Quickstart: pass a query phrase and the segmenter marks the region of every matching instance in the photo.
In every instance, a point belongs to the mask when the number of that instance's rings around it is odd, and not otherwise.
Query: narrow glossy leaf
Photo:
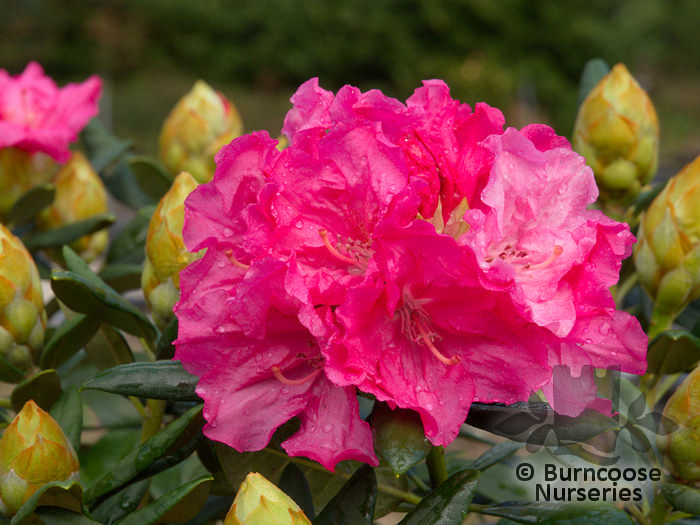
[[[162,331],[156,344],[156,354],[158,359],[165,359],[169,360],[173,358],[175,350],[173,343],[177,338],[178,332],[178,318],[174,316],[173,317]]]
[[[579,106],[590,92],[600,81],[603,77],[609,73],[610,68],[606,61],[600,58],[593,58],[586,63],[583,69],[579,85],[578,98]]]
[[[119,139],[110,132],[98,118],[92,118],[83,129],[80,135],[81,140],[85,146],[91,165],[95,171],[100,172],[126,155],[130,148],[130,142]]]
[[[481,513],[506,518],[517,523],[545,525],[630,525],[635,524],[626,512],[611,505],[571,505],[533,503],[520,505],[505,505],[482,510]]]
[[[32,234],[23,238],[23,242],[28,250],[32,251],[52,247],[56,247],[71,243],[83,236],[100,230],[108,227],[116,221],[116,217],[111,214],[106,213],[92,216],[91,218],[67,224],[63,226]]]
[[[89,487],[113,469],[121,460],[138,447],[141,441],[141,432],[136,428],[132,429],[118,428],[109,430],[88,448],[81,449],[79,456],[81,468],[81,482],[85,487]]]
[[[147,479],[128,486],[124,489],[118,492],[106,500],[95,509],[91,513],[96,520],[105,525],[110,525],[124,518],[138,508],[149,487],[149,480]]]
[[[575,418],[558,414],[546,403],[536,402],[534,403],[516,403],[508,406],[473,403],[469,412],[466,423],[473,426],[507,438],[516,441],[540,445],[555,446],[584,442],[610,430],[619,430],[620,426],[618,422],[594,410],[588,409]]]
[[[648,366],[646,374],[663,375],[689,371],[700,361],[700,339],[688,332],[681,330],[673,330],[661,333],[650,342],[647,358]]]
[[[50,369],[44,370],[34,375],[18,384],[13,391],[11,397],[12,406],[15,411],[19,412],[26,402],[31,399],[35,401],[37,405],[48,412],[61,394],[61,382],[59,377],[55,370]]]
[[[25,374],[19,369],[13,365],[8,361],[0,354],[0,381],[10,383],[17,383],[21,381],[25,378]]]
[[[405,516],[399,525],[462,525],[478,483],[480,472],[475,470],[467,469],[454,474],[423,498],[416,508]]]
[[[83,406],[80,394],[76,386],[71,386],[58,398],[51,409],[50,414],[59,424],[76,451],[80,451],[80,445],[83,423]]]
[[[153,204],[154,200],[144,193],[129,166],[128,161],[124,160],[113,167],[99,173],[105,185],[113,196],[128,206],[134,209],[138,209],[147,205]]]
[[[85,349],[91,362],[99,369],[102,370],[134,361],[134,356],[128,344],[122,334],[111,326],[103,323],[93,338],[85,345]]]
[[[11,524],[17,525],[33,514],[39,506],[47,506],[58,507],[80,513],[82,509],[82,499],[83,493],[81,485],[75,481],[60,481],[46,484],[40,488],[25,502],[12,519]]]
[[[302,470],[295,463],[289,463],[283,471],[278,484],[278,488],[287,494],[302,510],[309,520],[313,520],[315,516],[315,511],[313,503],[313,499],[308,482]]]
[[[107,283],[111,287],[117,291],[122,291],[140,288],[141,284],[141,276],[143,268],[142,264],[109,264],[100,271],[99,277]]]
[[[135,306],[108,287],[99,286],[82,276],[70,271],[57,271],[52,274],[51,283],[52,288],[57,297],[67,306],[78,313],[90,314],[131,334],[153,340],[157,337],[155,328],[145,315]]]
[[[99,372],[84,382],[82,389],[94,389],[123,395],[157,399],[184,401],[201,401],[194,391],[199,378],[190,374],[184,369],[179,361],[157,361],[153,362],[137,362],[118,366]]]
[[[483,471],[509,457],[519,450],[524,447],[523,443],[511,441],[504,441],[494,446],[485,452],[474,461],[470,467],[471,469],[476,470]]]
[[[377,479],[373,468],[368,465],[362,465],[343,486],[335,497],[327,504],[314,521],[314,525],[353,525],[372,524],[377,496]]]
[[[159,201],[170,188],[173,181],[173,177],[167,169],[154,158],[146,156],[134,156],[129,160],[130,167],[141,189],[151,198],[155,201]]]
[[[654,186],[654,187],[648,190],[642,191],[635,200],[632,206],[634,211],[635,215],[640,213],[648,208],[655,198],[659,195],[666,185],[669,179],[666,180]]]
[[[100,325],[100,320],[95,317],[77,313],[74,317],[63,322],[53,333],[46,343],[40,358],[40,365],[42,369],[56,368],[63,364],[88,343],[93,337],[97,331]]]
[[[11,209],[8,215],[8,221],[15,225],[19,225],[28,221],[53,202],[55,195],[55,187],[51,184],[42,184],[32,188],[20,197]]]
[[[140,208],[133,218],[120,232],[113,240],[110,246],[107,256],[107,264],[114,264],[119,263],[126,264],[139,264],[143,263],[145,256],[145,244],[149,223],[156,207],[154,204]]]
[[[178,521],[186,521],[194,517],[199,511],[207,498],[212,478],[209,474],[190,482],[147,505],[118,522],[119,525],[145,525],[168,522],[168,511],[175,510],[179,517]],[[181,501],[183,505],[178,505]]]
[[[661,491],[665,499],[677,510],[691,514],[696,516],[700,515],[700,490],[685,485],[670,483],[666,483],[661,486]]]
[[[69,246],[66,245],[62,247],[62,254],[66,267],[66,269],[72,272],[94,284],[101,287],[106,287],[106,286],[103,280],[97,276],[87,263]]]
[[[124,457],[113,469],[108,472],[86,491],[85,497],[86,501],[93,503],[98,499],[115,491],[132,480],[140,473],[157,460],[166,454],[170,448],[190,426],[195,419],[200,417],[202,406],[198,405],[176,420]]]
[[[396,475],[403,474],[426,457],[433,446],[426,438],[423,425],[418,414],[414,411],[397,408],[392,410],[386,402],[376,402],[371,417],[371,423],[375,448],[379,458],[387,462]]]
[[[43,523],[48,524],[75,525],[101,525],[101,523],[93,520],[84,515],[64,509],[53,507],[42,507],[36,510],[36,515],[41,519]]]

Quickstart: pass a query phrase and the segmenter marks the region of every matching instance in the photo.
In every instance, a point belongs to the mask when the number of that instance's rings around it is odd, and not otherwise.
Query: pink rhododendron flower
[[[11,76],[4,70],[0,70],[0,148],[15,147],[32,153],[42,151],[60,162],[66,162],[70,155],[68,147],[70,142],[76,140],[78,134],[90,119],[98,113],[98,101],[101,91],[101,80],[94,75],[81,84],[69,84],[59,89],[50,77],[45,76],[42,67],[34,62],[30,62],[24,72],[15,77]]]
[[[642,373],[645,368],[646,336],[633,316],[617,311],[608,288],[617,281],[621,262],[635,241],[628,227],[586,207],[598,197],[592,173],[564,139],[542,125],[504,130],[501,112],[482,103],[473,109],[452,99],[443,81],[427,81],[404,104],[375,91],[364,93],[348,85],[333,96],[312,80],[299,87],[283,129],[291,144],[280,153],[266,133],[255,133],[235,140],[219,152],[214,180],[197,188],[186,201],[185,242],[190,250],[208,249],[205,256],[181,273],[182,297],[176,308],[180,328],[176,356],[190,372],[201,377],[197,392],[205,400],[206,434],[241,451],[263,449],[277,427],[296,416],[301,428],[283,444],[289,454],[311,457],[330,469],[346,457],[376,464],[368,425],[358,417],[357,392],[419,413],[427,436],[437,446],[452,442],[474,401],[511,403],[526,400],[532,392],[542,388],[558,412],[575,416],[588,406],[609,408],[596,398],[592,367],[620,367],[623,372]]]

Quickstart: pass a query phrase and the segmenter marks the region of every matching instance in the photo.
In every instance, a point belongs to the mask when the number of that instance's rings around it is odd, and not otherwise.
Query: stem
[[[144,412],[141,436],[141,444],[154,435],[159,431],[165,411],[166,401],[164,400],[148,399],[146,405]]]
[[[148,358],[152,362],[156,360],[156,348],[154,343],[148,339],[142,337],[138,339],[141,343]]]
[[[6,408],[10,409],[12,408],[12,404],[10,400],[11,399],[4,398],[0,398],[0,408]]]
[[[663,331],[671,329],[676,316],[674,314],[668,315],[660,312],[654,307],[648,333],[649,340],[652,340]]]
[[[428,454],[426,460],[426,464],[428,468],[431,486],[434,490],[436,488],[448,478],[446,464],[444,454],[444,448],[441,446],[433,446]]]
[[[639,275],[635,272],[627,277],[624,281],[620,283],[616,286],[613,294],[614,300],[618,308],[621,308],[625,297],[629,292],[639,281]]]

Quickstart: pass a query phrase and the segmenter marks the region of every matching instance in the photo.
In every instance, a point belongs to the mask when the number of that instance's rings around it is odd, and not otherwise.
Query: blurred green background
[[[201,77],[234,101],[248,130],[265,129],[277,136],[292,93],[300,83],[316,75],[325,89],[336,90],[345,83],[364,89],[379,88],[400,99],[408,97],[424,78],[442,78],[450,84],[452,96],[470,104],[483,100],[504,110],[508,125],[520,126],[537,121],[553,125],[561,135],[570,136],[576,114],[578,78],[587,59],[600,57],[612,64],[623,61],[651,96],[659,112],[661,126],[662,170],[677,169],[700,153],[700,2],[694,0],[367,0],[52,0],[0,0],[0,67],[17,75],[29,60],[38,60],[60,85],[98,73],[107,83],[102,116],[120,136],[133,139],[137,152],[154,153],[159,127],[176,101]]]

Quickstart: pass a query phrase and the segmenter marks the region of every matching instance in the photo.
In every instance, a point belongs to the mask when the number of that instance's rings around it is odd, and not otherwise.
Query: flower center
[[[529,260],[529,254],[526,250],[513,248],[511,244],[507,244],[497,256],[499,259],[509,262],[516,270],[528,271],[544,269],[550,266],[563,252],[563,246],[555,245],[551,254],[546,260],[533,264]],[[486,262],[490,264],[496,259],[496,256],[490,255],[485,258]]]
[[[283,374],[281,366],[277,365],[272,366],[270,370],[277,379],[284,384],[290,386],[298,386],[313,380],[323,371],[323,359],[321,356],[305,360],[313,369],[309,374],[296,379],[290,379]],[[305,357],[301,354],[296,357]]]
[[[336,238],[336,242],[334,245],[329,238],[327,230],[320,228],[319,233],[327,250],[337,259],[352,267],[347,271],[354,274],[359,272],[363,274],[367,267],[368,261],[372,255],[372,251],[369,243],[358,241],[351,239],[343,244],[339,234]]]

